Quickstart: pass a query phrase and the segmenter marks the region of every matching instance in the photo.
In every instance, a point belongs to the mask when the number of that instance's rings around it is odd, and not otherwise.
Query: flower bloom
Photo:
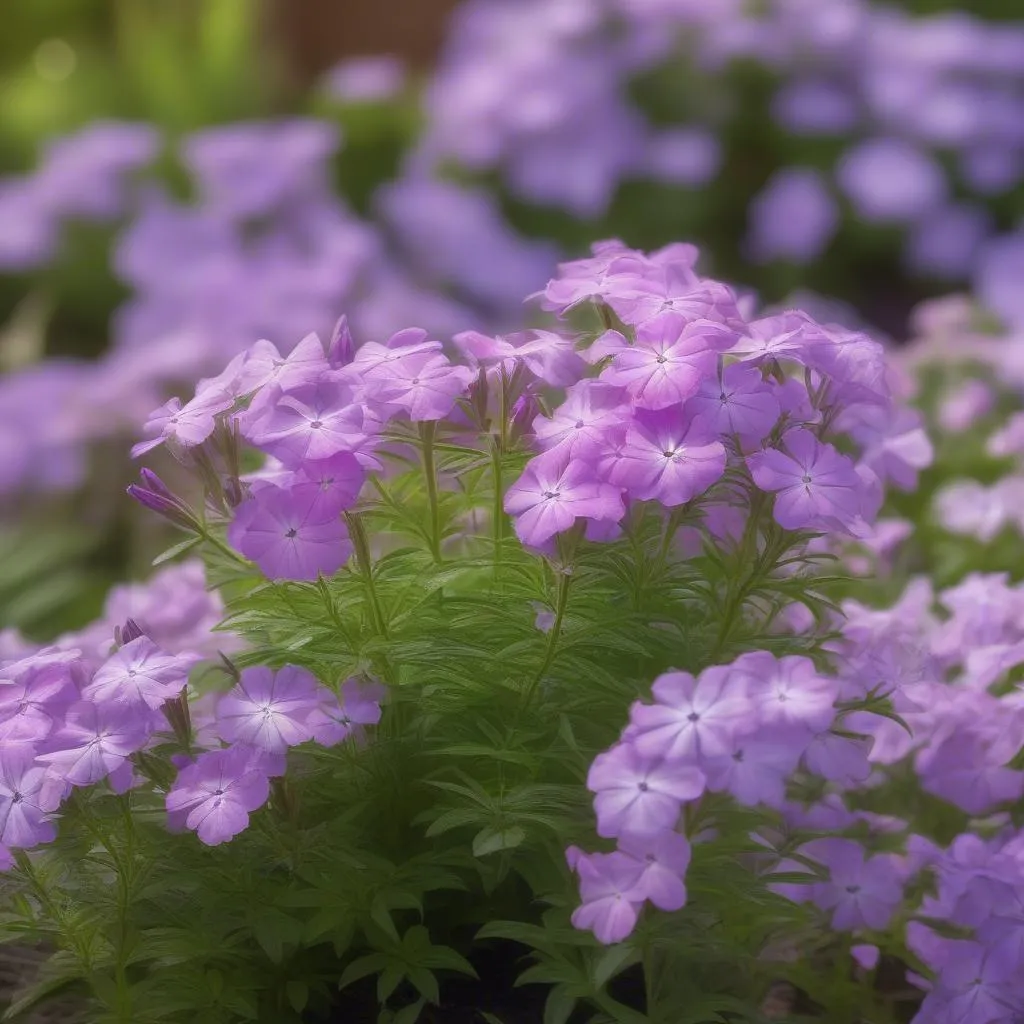
[[[147,636],[140,636],[120,648],[100,668],[81,693],[84,697],[97,703],[108,702],[122,703],[130,707],[144,706],[156,710],[167,700],[176,696],[187,683],[188,674],[196,659],[187,656],[166,654]]]
[[[237,685],[218,702],[216,712],[218,731],[226,742],[236,741],[271,754],[280,754],[289,747],[309,740],[312,734],[306,720],[318,709],[320,701],[317,681],[307,670],[288,664],[276,672],[264,666],[245,668]]]
[[[596,479],[596,470],[589,463],[572,459],[570,452],[554,452],[534,458],[521,476],[505,493],[504,510],[515,519],[515,530],[521,541],[530,547],[539,547],[556,535],[572,527],[578,516],[589,520],[617,522],[625,513],[619,489]]]
[[[199,839],[207,845],[216,845],[228,841],[249,826],[249,814],[265,804],[269,794],[269,781],[264,762],[250,749],[240,745],[200,754],[196,761],[182,769],[166,798],[166,808],[172,819],[197,832]]]

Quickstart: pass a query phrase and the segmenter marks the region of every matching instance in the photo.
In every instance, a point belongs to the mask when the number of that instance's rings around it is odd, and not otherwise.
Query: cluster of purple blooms
[[[955,281],[975,274],[981,291],[1019,265],[1024,246],[1019,234],[998,238],[984,201],[1014,190],[1024,178],[1024,24],[989,23],[960,11],[923,18],[868,0],[775,0],[752,6],[730,0],[666,2],[469,0],[458,12],[444,59],[427,96],[428,129],[420,148],[425,159],[438,164],[455,159],[473,171],[499,170],[512,192],[531,203],[561,207],[586,220],[604,214],[623,180],[644,179],[698,188],[713,179],[723,158],[718,135],[734,115],[722,77],[736,61],[756,62],[777,77],[770,113],[779,128],[795,137],[849,140],[834,165],[785,165],[771,177],[749,208],[747,251],[752,260],[810,262],[822,254],[838,230],[846,203],[862,221],[905,229],[907,261],[917,273]],[[699,85],[679,89],[676,124],[652,126],[630,99],[629,84],[636,76],[673,61],[683,61]],[[690,95],[701,95],[700,109],[687,106]]]
[[[77,788],[105,783],[115,793],[159,784],[146,774],[144,756],[175,746],[171,761],[179,773],[165,795],[169,828],[194,830],[205,844],[224,843],[248,825],[248,815],[267,801],[270,778],[283,774],[286,748],[312,740],[326,746],[361,737],[364,727],[380,720],[381,687],[355,678],[344,681],[336,692],[317,681],[307,670],[290,665],[276,671],[260,666],[237,673],[234,687],[226,695],[197,697],[188,680],[197,662],[238,645],[233,637],[212,632],[224,613],[217,596],[207,592],[200,563],[187,563],[161,572],[148,585],[120,588],[111,594],[104,618],[80,634],[64,636],[41,649],[11,634],[0,634],[0,866],[11,866],[14,850],[31,848],[54,839],[62,805]],[[146,633],[132,616],[113,629],[114,647],[108,622],[128,609],[146,623]]]
[[[273,122],[246,122],[205,130],[183,140],[176,156],[191,176],[193,199],[177,200],[149,174],[164,144],[151,126],[113,122],[96,124],[53,145],[34,174],[0,181],[0,272],[33,272],[55,259],[65,223],[84,220],[117,225],[112,268],[131,295],[112,320],[110,349],[97,361],[47,360],[0,379],[0,496],[74,489],[86,479],[89,449],[100,440],[134,434],[148,412],[175,387],[192,384],[262,337],[295,339],[311,328],[329,329],[338,308],[346,308],[355,328],[370,335],[388,334],[413,318],[443,332],[516,321],[522,295],[544,284],[557,257],[551,245],[522,240],[505,225],[491,196],[409,172],[378,195],[371,220],[359,218],[336,192],[332,163],[343,142],[338,128],[328,121],[298,119]]]

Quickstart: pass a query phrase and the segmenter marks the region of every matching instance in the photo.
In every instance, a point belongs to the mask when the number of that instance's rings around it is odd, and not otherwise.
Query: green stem
[[[372,626],[376,634],[386,639],[388,635],[386,620],[383,614],[375,584],[372,561],[370,556],[368,539],[360,516],[356,513],[344,513],[352,542],[357,565],[366,587]]]
[[[492,525],[495,570],[497,574],[501,561],[503,536],[504,531],[503,482],[503,469],[501,452],[496,441],[492,437],[492,448],[491,455],[493,484]]]
[[[436,562],[442,562],[440,547],[440,515],[434,445],[436,433],[436,422],[430,421],[421,424],[420,430],[422,441],[423,467],[427,490],[430,513],[430,527],[428,536],[431,553]]]
[[[523,698],[520,706],[520,711],[525,710],[529,705],[539,684],[555,658],[562,625],[567,605],[571,576],[564,572],[560,572],[557,585],[555,612],[555,618],[549,636],[544,658],[537,672],[524,692]]]
[[[215,534],[204,528],[201,535],[203,540],[210,544],[233,561],[248,568],[251,563],[219,538]]]

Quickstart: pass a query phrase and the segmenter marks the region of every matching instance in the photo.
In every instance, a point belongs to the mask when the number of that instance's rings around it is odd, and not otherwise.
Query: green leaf
[[[167,549],[157,556],[151,563],[153,567],[159,566],[173,559],[179,555],[191,550],[202,543],[202,537],[195,536],[186,539],[178,543]]]
[[[472,849],[473,855],[478,858],[501,850],[514,848],[520,845],[525,838],[526,834],[522,828],[514,827],[504,830],[498,830],[487,828],[480,831],[473,840]]]
[[[359,958],[348,965],[343,972],[338,984],[339,990],[347,987],[357,981],[372,974],[383,971],[391,962],[391,958],[384,953],[373,953]]]
[[[571,987],[564,985],[558,985],[551,990],[545,1004],[543,1024],[566,1024],[579,999]]]
[[[596,988],[602,989],[610,979],[632,964],[639,962],[640,954],[626,942],[605,950],[592,966],[592,975]]]
[[[416,1002],[400,1009],[390,1017],[390,1024],[414,1024],[418,1019],[425,1004],[425,1000],[421,999]]]
[[[309,996],[309,990],[308,986],[304,981],[298,980],[291,980],[286,983],[286,993],[289,1003],[296,1013],[302,1013],[307,1004]]]
[[[377,1000],[382,1004],[386,1003],[407,974],[403,966],[391,962],[380,974],[377,984]]]
[[[424,967],[410,967],[407,973],[408,979],[426,1001],[435,1005],[439,1004],[440,1000],[439,987],[435,976],[432,971]]]

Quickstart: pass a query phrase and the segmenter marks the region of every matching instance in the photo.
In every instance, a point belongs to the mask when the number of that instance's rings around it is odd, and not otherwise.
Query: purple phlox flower
[[[667,312],[675,312],[689,320],[706,320],[718,323],[733,332],[732,341],[744,324],[737,305],[737,293],[723,283],[708,279],[696,279],[687,264],[673,261],[647,271],[643,275],[625,277],[606,301],[625,324],[641,325],[655,316]]]
[[[724,475],[727,451],[710,428],[680,407],[655,410],[637,408],[627,432],[626,439],[610,477],[613,483],[626,489],[630,497],[637,500],[654,500],[667,507],[679,506],[704,493]]]
[[[789,360],[801,363],[809,346],[823,343],[824,339],[819,325],[806,314],[798,310],[787,310],[783,312],[749,322],[730,353],[756,365],[772,360]]]
[[[742,364],[733,364],[725,367],[720,380],[710,377],[704,380],[699,390],[687,403],[687,413],[707,426],[713,432],[720,435],[736,435],[745,443],[758,444],[770,433],[778,420],[781,410],[777,399],[756,368]]]
[[[845,153],[838,166],[836,175],[839,186],[850,199],[859,215],[867,221],[906,223],[916,221],[942,204],[946,197],[947,184],[941,167],[932,157],[909,141],[894,137],[864,140]]]
[[[597,833],[605,838],[627,834],[646,835],[674,829],[683,803],[697,799],[705,789],[705,778],[702,772],[692,765],[643,757],[631,743],[620,743],[595,758],[588,773],[587,786],[595,794],[594,805],[598,820]]]
[[[1020,287],[1021,276],[1024,271],[1024,230],[1019,229],[1012,233],[999,236],[987,242],[982,248],[975,267],[974,278],[974,290],[981,302],[1009,326],[1016,328],[1024,326],[1024,296]]]
[[[619,488],[598,480],[594,467],[588,463],[574,458],[567,452],[552,452],[534,458],[527,466],[522,475],[506,492],[504,506],[505,512],[515,518],[515,530],[521,541],[531,547],[537,547],[573,526],[577,518],[618,522],[625,512]]]
[[[17,741],[39,741],[49,735],[56,722],[60,721],[67,707],[80,697],[72,678],[69,660],[79,652],[68,652],[71,657],[41,655],[0,667],[0,745]]]
[[[915,766],[924,790],[950,802],[970,814],[981,815],[1001,804],[1019,800],[1024,794],[1024,773],[1003,767],[1007,758],[993,757],[985,736],[959,732],[922,750],[915,759]]]
[[[708,789],[714,792],[728,791],[741,805],[752,806],[762,803],[772,807],[779,807],[784,799],[786,779],[795,769],[810,739],[804,730],[796,731],[775,729],[769,739],[757,739],[755,734],[740,734],[731,736],[729,748],[722,754],[703,759],[702,764],[707,774]]]
[[[804,763],[808,771],[844,788],[850,789],[867,780],[873,768],[869,759],[875,741],[873,737],[859,737],[843,736],[829,730],[823,730],[815,735],[804,754]]]
[[[160,708],[165,701],[178,695],[187,682],[190,670],[199,659],[195,656],[166,654],[147,636],[141,636],[118,649],[101,667],[82,691],[83,697],[96,703],[117,703],[132,708],[142,705],[154,710]]]
[[[653,835],[623,835],[619,840],[619,851],[633,857],[643,865],[643,870],[635,888],[642,897],[665,912],[679,910],[685,905],[687,896],[684,880],[691,856],[690,845],[685,836],[673,831],[664,831]]]
[[[888,379],[888,366],[885,349],[881,344],[863,333],[831,325],[818,328],[817,340],[807,345],[802,360],[805,365],[814,371],[819,396],[816,404],[820,407],[864,403],[878,405],[888,409],[892,399]]]
[[[819,442],[809,430],[793,427],[782,436],[782,449],[767,449],[747,457],[747,464],[757,486],[764,491],[776,493],[774,516],[777,522],[786,529],[835,530],[854,533],[863,532],[862,501],[863,482],[849,459],[839,453],[830,445]]]
[[[939,592],[939,600],[952,616],[932,637],[932,650],[939,658],[960,660],[959,654],[967,649],[1001,643],[1013,642],[1024,637],[1024,587],[1018,585],[1010,586],[1008,573],[971,573],[955,586]]]
[[[386,371],[380,370],[366,377],[367,396],[374,401],[406,414],[414,422],[441,420],[451,412],[457,399],[464,394],[477,375],[468,367],[454,365],[441,353],[425,351],[412,354],[389,364]]]
[[[122,795],[127,792],[144,784],[148,781],[145,776],[137,773],[131,759],[126,759],[121,765],[113,770],[107,777],[106,781],[112,792],[118,795]]]
[[[306,460],[327,459],[341,451],[354,452],[367,445],[369,438],[364,410],[351,386],[338,380],[322,378],[317,381],[298,385],[287,391],[261,392],[261,401],[240,418],[243,434],[252,444],[274,456],[289,468],[296,467]]]
[[[595,380],[582,380],[568,388],[565,399],[550,417],[538,416],[533,422],[533,430],[541,450],[562,451],[584,458],[598,454],[609,435],[624,434],[623,422],[628,418],[629,407],[624,389]]]
[[[962,940],[941,939],[945,948],[935,984],[926,997],[915,1019],[928,1024],[952,1024],[957,1021],[966,1024],[1001,1024],[1019,1019],[1024,1010],[1024,1001],[1018,984],[1022,963],[1019,954],[1004,947],[992,949],[980,943]]]
[[[717,172],[722,160],[722,151],[718,139],[712,132],[700,127],[689,127],[662,131],[648,139],[645,163],[648,174],[655,180],[692,188],[698,188],[710,182]]]
[[[355,504],[366,478],[366,472],[356,456],[348,452],[340,452],[326,459],[304,461],[290,481],[281,481],[280,486],[316,485],[321,493],[311,512],[311,517],[327,519],[334,518]]]
[[[401,59],[393,54],[376,54],[372,55],[347,58],[328,71],[324,79],[324,89],[334,99],[347,103],[374,103],[392,99],[405,88],[406,68]]]
[[[269,794],[269,782],[265,763],[257,753],[241,744],[201,754],[194,763],[183,768],[166,798],[166,808],[172,820],[183,818],[184,826],[196,831],[200,840],[207,845],[217,845],[229,840],[249,826],[249,814],[265,804]]]
[[[192,448],[201,444],[214,432],[217,415],[231,408],[235,398],[227,392],[220,392],[210,388],[183,406],[179,398],[172,398],[152,414],[144,427],[144,432],[151,437],[132,446],[131,457],[136,458],[167,442],[180,448]]]
[[[321,574],[332,575],[349,559],[352,549],[345,523],[324,499],[324,492],[320,484],[296,484],[287,489],[267,484],[239,506],[227,532],[229,543],[246,557],[252,559],[267,577],[273,579],[314,580]]]
[[[820,256],[834,236],[840,222],[840,209],[819,171],[805,167],[787,167],[776,172],[752,202],[749,209],[750,224],[747,248],[752,258],[759,264],[782,259],[799,264],[809,263]]]
[[[963,684],[975,690],[986,690],[998,681],[1004,674],[1012,669],[1024,664],[1024,640],[1018,640],[1012,643],[994,644],[967,651],[964,663]]]
[[[776,92],[772,105],[772,114],[775,121],[791,134],[811,136],[824,135],[846,135],[856,126],[860,116],[857,99],[846,86],[822,77],[800,77],[786,83]]]
[[[81,700],[71,705],[66,712],[63,724],[48,737],[37,759],[47,766],[54,777],[74,786],[86,786],[95,783],[120,766],[127,757],[143,747],[156,724],[155,717],[140,714],[138,709],[122,703],[107,702],[100,704]]]
[[[770,728],[787,727],[819,732],[829,726],[835,717],[834,704],[840,688],[837,680],[820,675],[811,659],[797,656],[787,656],[776,660],[769,652],[758,651],[743,655],[733,663],[733,673],[747,680],[746,692],[757,709],[756,713],[764,725]]]
[[[993,457],[1000,458],[1024,455],[1024,412],[1012,413],[1003,426],[990,437],[986,445],[986,451]]]
[[[296,666],[287,665],[276,672],[264,666],[245,668],[237,685],[217,703],[216,714],[219,734],[227,743],[239,742],[256,749],[277,755],[287,748],[309,740],[312,734],[308,720],[321,704],[318,682],[310,672]]]
[[[884,481],[889,481],[903,491],[913,491],[917,485],[918,472],[931,465],[934,457],[934,449],[923,427],[920,414],[913,410],[883,411],[876,406],[862,407],[858,411],[858,423],[849,431],[864,447],[862,461]]]
[[[970,277],[980,248],[993,233],[994,221],[988,210],[981,204],[969,202],[950,202],[929,212],[911,231],[905,247],[905,260],[912,269],[921,274],[954,281]]]
[[[327,189],[328,161],[340,144],[339,129],[328,121],[294,118],[271,122],[245,121],[205,129],[188,137],[183,145],[183,158],[197,180],[205,203],[227,218],[241,220],[268,215],[311,194],[321,194]]]
[[[572,913],[572,923],[578,929],[592,931],[600,943],[607,944],[621,942],[633,931],[638,918],[638,912],[645,898],[641,885],[647,864],[619,851],[608,854],[583,854],[576,850],[574,855],[569,855],[571,867],[579,874],[582,905]]]
[[[610,384],[624,386],[639,408],[659,410],[683,402],[698,391],[704,379],[715,372],[717,353],[733,346],[737,334],[730,328],[710,320],[691,320],[677,312],[665,312],[651,318],[637,330],[636,344],[618,350],[601,374],[601,379]]]
[[[357,349],[353,360],[345,369],[345,375],[371,381],[381,376],[386,381],[392,365],[411,356],[427,353],[439,354],[442,348],[441,342],[430,338],[428,331],[417,328],[409,328],[398,332],[390,337],[386,343],[369,342],[362,345]]]
[[[733,672],[731,666],[715,666],[705,670],[698,679],[685,672],[670,672],[658,677],[651,689],[656,702],[653,706],[635,702],[631,709],[630,720],[635,731],[631,742],[642,757],[664,759],[669,762],[684,761],[701,763],[703,759],[731,751],[733,736],[751,733],[757,726],[757,718],[747,693],[748,678]]]
[[[805,853],[829,868],[829,882],[820,882],[812,886],[811,899],[822,909],[832,911],[832,927],[838,930],[849,931],[865,928],[879,930],[886,927],[903,898],[902,871],[894,855],[881,854],[866,858],[864,849],[859,843],[844,839],[822,839],[806,844]]]
[[[991,541],[1004,529],[1011,526],[1024,532],[1024,475],[1013,474],[1003,477],[987,488],[971,480],[954,481],[938,491],[933,504],[936,520],[951,533],[971,535],[984,543]]]
[[[351,678],[342,683],[339,695],[323,687],[318,690],[319,702],[307,721],[313,740],[324,746],[332,746],[347,739],[361,740],[365,732],[365,727],[378,724],[381,718],[381,702],[384,697],[384,689],[380,685],[362,682],[357,678]]]
[[[549,633],[553,627],[556,616],[549,606],[540,602],[534,601],[530,603],[535,613],[534,627],[542,632]]]
[[[52,799],[53,791],[47,784],[47,773],[45,768],[34,763],[32,748],[16,744],[0,749],[0,845],[10,848],[30,848],[38,844],[52,841],[57,834],[50,815],[57,805]]]
[[[322,343],[315,333],[305,335],[287,355],[283,355],[273,343],[267,340],[259,340],[243,353],[237,369],[237,376],[229,385],[225,382],[226,389],[241,395],[264,389],[273,384],[285,392],[305,384],[314,384],[326,375],[332,367],[325,355]]]
[[[537,330],[501,337],[490,337],[474,331],[463,332],[453,337],[453,342],[472,366],[499,367],[507,371],[521,362],[538,379],[554,387],[567,387],[579,381],[587,367],[584,358],[576,351],[573,339],[554,332]]]
[[[562,314],[583,301],[604,301],[634,277],[642,277],[650,267],[648,259],[640,252],[629,248],[618,240],[594,243],[592,257],[558,265],[558,276],[549,282],[543,293],[542,308]],[[694,248],[694,263],[698,253]]]

